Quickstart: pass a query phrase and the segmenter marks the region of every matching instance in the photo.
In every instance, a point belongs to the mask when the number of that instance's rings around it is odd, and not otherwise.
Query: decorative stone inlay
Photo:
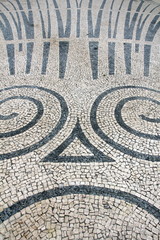
[[[159,187],[160,177],[160,144],[160,53],[159,49],[160,29],[160,6],[156,1],[126,0],[34,0],[5,0],[0,2],[0,152],[0,240],[37,240],[41,239],[72,240],[102,239],[106,240],[159,240],[160,232],[160,191]]]

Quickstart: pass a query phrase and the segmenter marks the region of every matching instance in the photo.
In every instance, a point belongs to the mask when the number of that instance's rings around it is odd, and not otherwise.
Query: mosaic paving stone
[[[160,240],[160,86],[159,82],[160,76],[160,0],[153,0],[19,0],[0,0],[0,148],[0,240],[37,240],[41,239],[70,240]]]

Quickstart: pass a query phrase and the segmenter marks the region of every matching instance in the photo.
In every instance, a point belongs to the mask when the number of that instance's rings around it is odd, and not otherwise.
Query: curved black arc
[[[132,128],[127,125],[123,120],[121,112],[123,107],[124,107],[125,104],[131,101],[140,100],[147,100],[152,102],[158,105],[160,105],[160,102],[147,97],[130,97],[128,98],[122,99],[117,105],[115,109],[115,116],[116,120],[121,127],[131,133],[139,137],[148,138],[154,140],[160,140],[160,136],[159,135],[155,135],[143,133]],[[146,116],[145,118],[144,116],[143,119],[147,120]],[[155,121],[157,120],[159,119],[155,119]]]
[[[26,88],[36,89],[44,91],[56,97],[60,104],[61,110],[61,115],[59,120],[54,129],[44,138],[38,142],[34,144],[33,145],[20,150],[14,151],[10,153],[1,154],[0,156],[0,160],[8,159],[13,157],[17,157],[23,155],[24,155],[35,150],[39,148],[51,140],[63,127],[67,119],[68,115],[68,108],[66,103],[64,99],[61,95],[56,92],[52,90],[41,87],[35,86],[24,85],[22,86],[15,86],[3,89],[0,90],[0,92],[17,88],[17,89]]]
[[[115,148],[116,149],[124,153],[125,154],[144,160],[152,161],[152,162],[156,161],[160,161],[160,157],[156,155],[157,156],[153,155],[145,154],[131,150],[117,143],[106,135],[100,128],[97,121],[97,110],[101,100],[109,94],[116,91],[123,89],[141,89],[150,91],[158,93],[160,93],[160,91],[144,87],[138,86],[122,86],[118,87],[112,88],[100,94],[93,104],[91,109],[90,118],[91,123],[92,127],[96,134],[108,144]]]
[[[36,105],[38,111],[37,112],[36,116],[27,124],[25,126],[14,131],[7,132],[3,133],[0,133],[0,138],[5,138],[14,136],[18,134],[20,134],[26,131],[32,127],[39,121],[43,114],[44,110],[42,103],[40,101],[30,97],[22,96],[15,96],[13,97],[12,97],[5,99],[1,101],[0,100],[0,105],[5,102],[10,100],[19,99],[28,100],[32,102]],[[8,116],[7,117],[6,115],[6,120],[12,117],[12,118],[18,115],[17,113],[14,113]],[[1,121],[1,117],[5,117],[5,116],[0,115],[0,119]]]
[[[0,115],[0,120],[9,120],[14,118],[18,116],[18,113],[13,113],[9,115],[7,115],[3,116],[5,115]]]
[[[139,115],[142,119],[149,122],[160,123],[160,118],[155,118],[157,119],[147,117],[143,115]]]
[[[2,223],[8,219],[15,214],[19,212],[23,209],[31,205],[44,200],[61,196],[71,195],[72,194],[79,194],[92,195],[101,196],[112,197],[114,198],[123,200],[129,203],[133,204],[142,209],[153,215],[156,218],[160,220],[160,210],[156,207],[150,203],[145,200],[130,193],[128,193],[124,191],[118,190],[102,187],[87,185],[73,185],[71,186],[66,186],[59,188],[52,189],[45,191],[39,193],[28,197],[25,199],[21,200],[17,202],[16,203],[0,212],[0,223]]]

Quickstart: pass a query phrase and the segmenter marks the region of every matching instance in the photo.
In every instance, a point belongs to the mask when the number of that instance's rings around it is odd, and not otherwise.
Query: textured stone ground
[[[0,7],[0,147],[0,240],[37,240],[41,239],[72,240],[160,240],[160,234],[160,83],[160,6],[159,1],[120,0],[0,0]]]

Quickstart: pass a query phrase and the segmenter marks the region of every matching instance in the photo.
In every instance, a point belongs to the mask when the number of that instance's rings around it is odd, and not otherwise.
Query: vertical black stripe
[[[23,47],[22,43],[19,43],[19,52],[23,50]]]
[[[98,48],[99,42],[89,42],[89,46],[90,56],[91,66],[93,79],[97,79],[98,77]]]
[[[160,21],[158,21],[160,17],[160,15],[156,15],[152,20],[149,25],[145,39],[147,41],[153,42],[153,40],[157,32],[160,28]],[[144,47],[144,74],[145,76],[149,76],[150,66],[151,49],[151,45],[147,45],[147,43]]]
[[[112,0],[111,6],[110,8],[111,12],[113,9],[113,5],[115,0]]]
[[[104,7],[106,3],[106,0],[103,0],[103,1],[99,9],[98,14],[96,21],[96,25],[94,29],[93,26],[93,24],[92,9],[89,8],[92,8],[92,1],[90,0],[89,2],[88,9],[89,7],[88,12],[88,37],[91,38],[99,38],[100,35],[101,25],[102,18],[103,12]]]
[[[101,25],[102,17],[103,10],[99,10],[96,23],[95,29],[93,29],[93,23],[92,14],[92,10],[88,10],[88,37],[91,38],[99,38],[100,34]]]
[[[44,20],[42,12],[43,12],[40,7],[39,0],[36,0],[38,6],[40,17],[42,30],[42,34],[43,38],[50,38],[51,36],[51,25],[50,12],[49,7],[48,0],[46,0],[47,11],[48,23],[48,33],[46,33],[45,24],[44,25]]]
[[[142,20],[143,14],[141,14],[141,15],[138,22],[136,32],[136,40],[140,40],[143,29],[146,22],[149,16],[149,14],[147,15],[143,21],[142,23]]]
[[[100,8],[100,9],[104,9],[104,7],[106,3],[107,0],[103,0],[102,4]]]
[[[6,16],[5,14],[0,12],[0,16],[2,17],[3,21],[0,20],[0,31],[1,29],[5,40],[13,40],[13,33],[12,28],[9,21]]]
[[[24,11],[21,11],[22,16],[25,28],[26,36],[27,39],[34,39],[34,27],[33,16],[33,12],[30,10],[28,13],[28,17]]]
[[[89,8],[88,13],[88,37],[91,38],[92,38],[94,34],[93,31],[93,27],[92,16],[92,12]]]
[[[117,13],[116,19],[113,32],[113,37],[112,34],[112,12],[114,1],[115,0],[113,0],[111,6],[111,8],[109,16],[108,32],[108,38],[116,38],[117,34],[118,25],[120,13],[120,11],[124,2],[124,0],[122,0],[121,5],[120,3],[119,11]]]
[[[50,14],[50,10],[48,8],[47,12],[48,18],[48,38],[51,38],[51,21]]]
[[[32,58],[34,43],[32,42],[28,43],[27,44],[27,55],[26,70],[26,74],[29,74],[31,69]]]
[[[11,13],[8,8],[2,3],[0,3],[9,13],[12,18],[13,21],[15,25],[17,32],[18,39],[22,39],[22,32],[20,18],[18,12],[16,12],[16,14],[18,22],[16,20],[13,14],[12,15],[12,11]],[[11,3],[15,10],[16,10],[15,6]]]
[[[67,8],[71,8],[70,1],[71,0],[66,0],[67,4]]]
[[[130,0],[128,7],[128,11],[131,11],[133,2],[133,0]]]
[[[30,0],[27,0],[27,3],[28,9],[31,9],[31,4]]]
[[[148,28],[147,33],[145,39],[146,41],[150,41],[152,42],[157,32],[160,28],[160,21],[157,20],[160,18],[160,15],[156,15],[151,22]]]
[[[81,10],[79,9],[77,9],[77,19],[76,32],[76,37],[79,38],[80,36],[80,24]]]
[[[57,20],[58,24],[58,28],[59,38],[68,38],[70,37],[71,29],[71,10],[69,9],[67,10],[67,14],[66,27],[64,32],[64,27],[60,11],[59,10],[58,8],[56,11]]]
[[[94,36],[95,38],[99,38],[100,34],[101,23],[102,19],[102,15],[103,11],[101,9],[98,14],[98,16],[96,24],[95,32]]]
[[[41,9],[40,8],[39,0],[36,0],[36,2],[38,6],[40,17],[42,30],[42,34],[43,38],[46,38],[46,34],[45,29],[44,21]]]
[[[48,0],[46,0],[47,11],[48,21],[48,38],[51,38],[51,23],[50,10]]]
[[[54,3],[55,8],[58,8],[58,4],[57,4],[56,0],[53,0],[53,5]]]
[[[109,42],[108,45],[108,56],[109,70],[109,75],[114,75],[115,71],[115,43],[113,42]]]
[[[7,44],[7,53],[8,57],[9,69],[11,75],[14,75],[15,73],[15,49],[14,44]]]
[[[88,8],[92,8],[93,0],[89,0]]]
[[[19,0],[16,0],[18,6],[20,10],[23,10],[23,8]],[[31,5],[30,0],[27,0],[27,6],[30,11],[31,9]],[[8,1],[11,3],[9,0]]]
[[[144,76],[149,76],[150,61],[151,51],[151,45],[144,45]]]
[[[50,49],[50,42],[44,42],[43,47],[43,54],[42,69],[41,74],[46,74],[47,67],[49,55]]]
[[[112,20],[112,11],[110,11],[109,17],[108,30],[108,38],[111,38],[112,36],[112,26],[111,28]]]
[[[78,3],[78,0],[76,0],[76,6],[77,8],[81,8],[82,2],[82,0],[80,0],[80,3]]]
[[[22,6],[19,0],[16,0],[17,4],[19,8],[19,10],[23,10]]]
[[[65,37],[68,38],[70,37],[71,29],[71,11],[69,8],[67,11],[67,19],[65,31]]]
[[[118,25],[120,13],[119,11],[117,14],[115,25],[113,36],[113,38],[116,38],[117,34]]]
[[[64,25],[62,19],[61,13],[60,11],[57,3],[56,0],[53,0],[54,7],[56,8],[56,15],[57,19],[58,29],[59,38],[68,38],[70,37],[71,29],[71,15],[70,2],[71,1],[67,0],[67,13],[66,26],[64,31]]]
[[[133,0],[131,0],[128,7],[128,12],[127,10],[126,16],[124,28],[124,38],[127,39],[132,39],[133,37],[133,32],[137,21],[138,15],[138,13],[141,9],[143,4],[144,4],[143,0],[142,3],[141,1],[136,10],[136,11],[133,16],[131,20],[131,11],[130,13],[132,6]]]
[[[66,69],[68,54],[69,46],[69,42],[67,41],[62,41],[60,42],[59,43],[59,78],[62,78],[60,79],[64,78]]]
[[[122,0],[121,4],[119,8],[119,12],[120,11],[124,2],[124,0]]]
[[[139,44],[135,44],[135,52],[138,53],[139,51]]]
[[[132,44],[130,43],[124,43],[124,52],[125,62],[126,70],[126,74],[131,74],[131,56]]]
[[[49,8],[48,0],[46,0],[46,5],[48,10]]]
[[[12,13],[9,14],[11,15],[13,20],[16,27],[18,39],[22,39],[22,30],[20,18],[18,12],[16,12],[17,17],[18,21],[18,24],[16,21]]]
[[[127,12],[125,21],[124,34],[124,38],[127,39],[132,39],[133,37],[133,33],[137,19],[138,15],[138,13],[135,13],[131,21],[130,19],[131,13],[129,12]]]
[[[28,12],[28,16],[27,16],[22,6],[22,5],[19,0],[16,0],[17,3],[20,10],[22,10],[21,13],[23,19],[25,30],[27,40],[28,39],[34,39],[34,26],[33,13],[31,9],[31,5],[29,0],[27,0]]]
[[[144,1],[141,1],[139,5],[136,10],[137,12],[141,12],[140,11],[144,3]]]

